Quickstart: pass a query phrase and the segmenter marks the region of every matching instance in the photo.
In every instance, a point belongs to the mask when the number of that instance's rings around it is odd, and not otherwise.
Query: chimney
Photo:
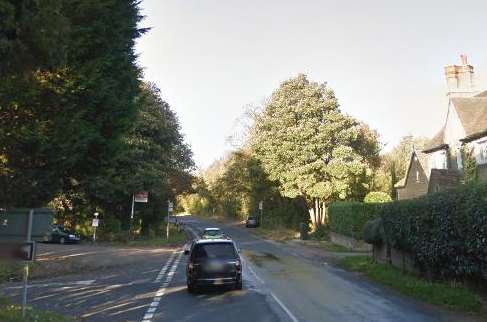
[[[466,55],[462,54],[460,58],[461,65],[449,65],[444,67],[448,90],[447,95],[449,98],[458,97],[469,97],[475,94],[474,81],[473,83],[474,70],[473,66],[468,64],[468,59]]]

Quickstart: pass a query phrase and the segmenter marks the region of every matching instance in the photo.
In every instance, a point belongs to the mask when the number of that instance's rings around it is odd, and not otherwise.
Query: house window
[[[416,174],[416,182],[419,183],[420,181],[419,172],[417,169]]]
[[[430,160],[430,167],[433,169],[447,169],[447,154],[445,150],[441,150],[436,152],[435,152],[431,155]]]
[[[462,151],[461,147],[459,147],[456,149],[456,153],[457,165],[458,169],[462,169],[463,167]]]
[[[486,164],[487,162],[487,140],[482,141],[478,142],[477,142],[475,146],[475,151],[477,164]]]
[[[435,184],[434,187],[434,192],[439,192],[440,191],[440,187],[439,184]]]

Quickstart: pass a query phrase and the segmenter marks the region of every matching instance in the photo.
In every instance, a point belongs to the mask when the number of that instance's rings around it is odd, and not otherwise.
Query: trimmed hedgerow
[[[366,223],[378,216],[377,207],[378,204],[372,203],[350,202],[337,202],[330,205],[328,212],[330,226],[330,230],[337,233],[360,240],[363,240],[363,230]]]
[[[463,279],[467,277],[480,278],[487,278],[487,184],[480,185],[468,185],[455,190],[428,195],[420,198],[378,205],[375,215],[380,215],[383,232],[383,240],[376,240],[375,243],[384,242],[394,248],[408,252],[415,258],[418,268],[430,276],[449,279]]]

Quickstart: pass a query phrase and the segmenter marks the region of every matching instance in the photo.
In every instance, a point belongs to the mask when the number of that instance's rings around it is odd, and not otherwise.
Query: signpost
[[[43,240],[47,233],[51,233],[53,218],[53,213],[51,209],[0,209],[0,258],[6,258],[12,260],[19,260],[24,262],[23,286],[22,297],[22,316],[25,317],[26,311],[29,270],[29,263],[35,259],[36,244],[34,240]]]
[[[99,225],[99,220],[98,218],[99,214],[100,213],[96,212],[94,213],[94,217],[92,221],[92,227],[94,228],[93,233],[93,242],[97,241],[96,240],[96,232],[97,228]]]
[[[167,223],[166,236],[168,241],[169,239],[169,232],[170,228],[169,223],[170,225],[170,213],[173,212],[173,204],[169,199],[168,202],[168,212],[167,219]]]
[[[134,213],[135,205],[136,202],[143,203],[148,203],[148,200],[149,192],[145,191],[141,191],[143,192],[138,192],[133,194],[132,198],[131,213],[130,218],[130,222],[129,235],[131,235],[132,228],[133,224]]]

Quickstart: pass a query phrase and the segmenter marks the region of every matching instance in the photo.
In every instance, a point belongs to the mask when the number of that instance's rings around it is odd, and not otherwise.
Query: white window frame
[[[457,168],[459,169],[463,169],[463,162],[462,149],[461,147],[457,147],[456,152]]]
[[[439,150],[434,152],[433,152],[431,156],[430,157],[430,165],[431,169],[446,169],[448,168],[447,159],[447,151],[445,150]]]
[[[475,156],[477,164],[487,164],[487,139],[485,139],[481,141],[477,141],[475,144]]]

